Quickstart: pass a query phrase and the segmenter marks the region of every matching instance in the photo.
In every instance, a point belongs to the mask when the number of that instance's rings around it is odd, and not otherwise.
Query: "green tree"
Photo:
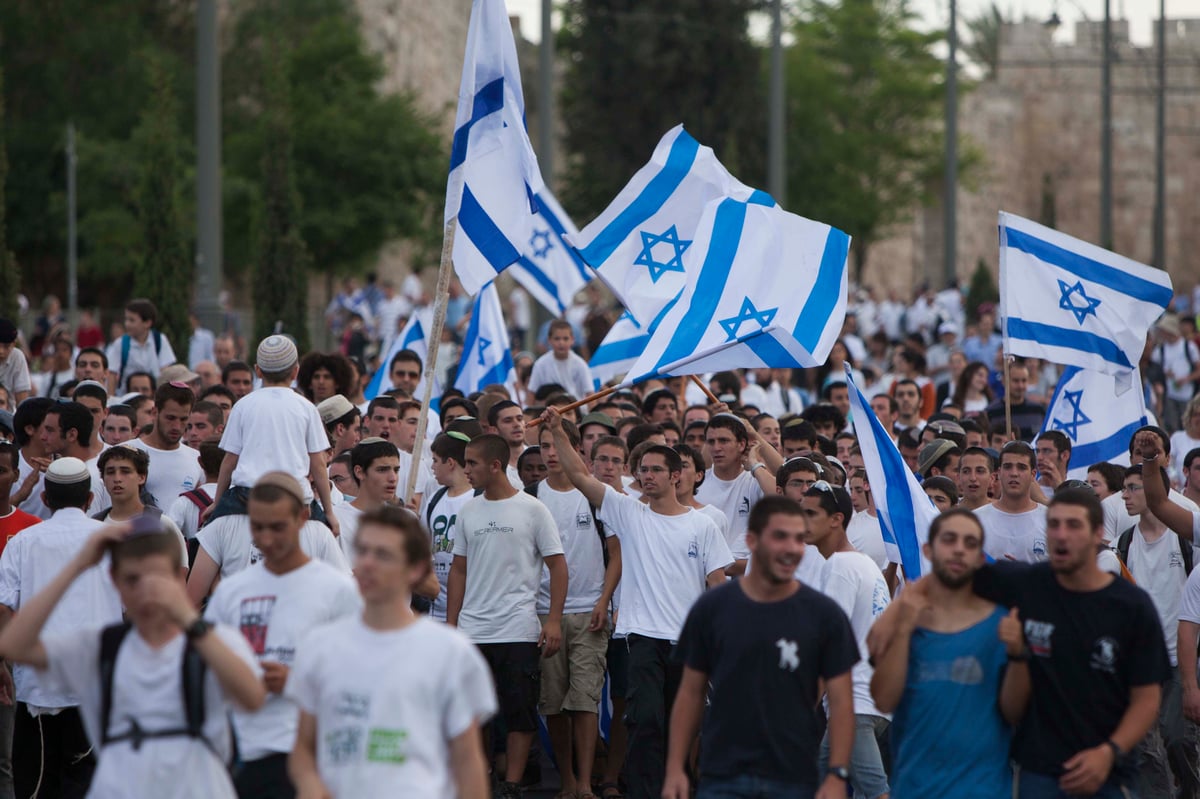
[[[835,225],[850,234],[858,281],[866,274],[871,245],[886,235],[889,228],[906,219],[916,204],[928,200],[928,189],[941,172],[942,142],[940,119],[943,107],[942,64],[930,51],[942,34],[919,32],[912,27],[915,16],[903,0],[812,0],[793,28],[795,43],[787,52],[788,122],[788,180],[792,188],[789,210]]]
[[[274,333],[277,325],[282,331],[294,337],[301,353],[309,348],[307,317],[307,275],[310,264],[309,253],[300,229],[300,199],[296,186],[293,161],[292,125],[288,84],[282,52],[273,56],[270,46],[265,60],[264,87],[265,106],[262,115],[263,140],[268,144],[262,159],[262,212],[259,250],[254,272],[253,295],[255,314],[255,341]]]
[[[987,10],[965,21],[969,36],[962,46],[963,51],[969,59],[983,70],[985,80],[994,79],[999,65],[1000,41],[1000,32],[1005,20],[998,6],[993,2]]]
[[[190,333],[188,311],[190,303],[193,266],[190,257],[191,248],[181,209],[181,176],[183,169],[180,153],[179,113],[171,80],[162,63],[152,58],[149,62],[153,91],[152,98],[134,135],[141,161],[141,172],[137,193],[138,218],[141,231],[141,259],[133,281],[133,295],[149,298],[158,307],[159,317],[156,325],[185,356]]]
[[[698,141],[713,148],[726,167],[749,182],[757,182],[762,174],[764,140],[762,102],[764,84],[761,53],[748,38],[747,14],[763,5],[758,0],[569,0],[561,5],[565,18],[558,45],[567,67],[560,100],[569,155],[563,202],[569,209],[584,218],[601,211],[645,162],[663,134],[681,121]]]
[[[18,294],[20,287],[20,274],[13,256],[8,250],[4,202],[0,202],[0,317],[16,322],[18,315]],[[3,70],[0,68],[0,200],[4,195],[4,188],[8,169],[5,139],[5,114]]]
[[[965,301],[968,319],[973,322],[977,321],[978,317],[977,309],[984,303],[995,303],[999,301],[999,292],[992,272],[984,260],[980,257],[970,280]]]

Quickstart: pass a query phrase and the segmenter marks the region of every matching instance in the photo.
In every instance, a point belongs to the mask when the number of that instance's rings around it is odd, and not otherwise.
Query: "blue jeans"
[[[1059,778],[1030,772],[1019,768],[1015,796],[1019,799],[1078,799],[1078,797],[1064,792],[1059,788]],[[1110,777],[1109,782],[1105,783],[1097,792],[1091,795],[1095,799],[1134,799],[1135,795],[1131,789],[1120,784],[1118,778]]]
[[[879,739],[887,734],[891,721],[880,716],[855,714],[856,725],[854,741],[849,765],[850,781],[855,796],[875,799],[889,793],[888,777],[884,767],[883,755]],[[829,738],[827,730],[821,744],[819,763],[820,777],[824,779],[829,763]]]
[[[736,777],[728,778],[706,779],[701,781],[695,799],[812,799],[816,791],[812,786],[802,785],[756,777],[751,775],[743,775]]]

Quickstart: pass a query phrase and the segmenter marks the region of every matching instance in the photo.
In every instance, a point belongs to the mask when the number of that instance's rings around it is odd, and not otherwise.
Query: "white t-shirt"
[[[711,467],[696,494],[697,501],[707,505],[713,505],[724,513],[728,521],[728,528],[725,532],[727,544],[735,559],[742,560],[749,558],[749,550],[745,538],[750,511],[756,502],[764,496],[761,486],[751,472],[745,470],[732,480],[724,480],[717,477],[714,471]]]
[[[1158,612],[1171,665],[1177,666],[1178,619],[1183,592],[1188,576],[1185,570],[1179,537],[1169,529],[1153,542],[1147,542],[1139,530],[1135,529],[1130,541],[1129,556],[1126,565],[1138,585],[1149,594]]]
[[[149,469],[146,484],[146,490],[153,495],[160,509],[166,509],[183,493],[203,484],[205,480],[205,475],[199,463],[199,452],[181,443],[175,450],[165,450],[154,448],[139,438],[134,438],[125,444],[145,451],[149,458]]]
[[[867,555],[874,561],[881,571],[886,570],[890,562],[882,537],[880,522],[877,516],[871,516],[867,511],[854,513],[847,526],[846,534],[852,546],[860,552]]]
[[[622,545],[622,592],[616,632],[621,635],[636,634],[661,640],[677,641],[690,607],[706,588],[707,575],[726,568],[734,562],[726,541],[711,518],[693,509],[683,514],[670,516],[654,512],[648,505],[606,486],[604,500],[598,512],[601,520],[614,529]]]
[[[17,611],[56,578],[66,564],[76,556],[87,540],[104,523],[89,518],[78,508],[64,508],[42,523],[27,528],[8,542],[0,558],[0,603]],[[119,623],[122,618],[122,604],[110,576],[109,558],[106,554],[101,562],[75,579],[55,607],[42,629],[43,638],[75,635],[81,630]],[[41,673],[29,666],[17,664],[13,670],[17,700],[38,708],[59,708],[79,705],[80,699],[75,692],[42,684]]]
[[[120,799],[137,795],[179,799],[233,799],[236,795],[224,761],[231,757],[231,739],[226,715],[232,703],[225,695],[215,672],[209,667],[204,678],[205,721],[202,729],[206,740],[214,746],[221,759],[203,742],[184,735],[146,739],[137,751],[130,740],[111,743],[98,753],[98,763],[87,796],[91,799]],[[181,634],[155,650],[133,629],[127,633],[118,650],[114,666],[109,731],[116,736],[128,732],[130,717],[146,732],[186,728],[181,682],[185,637]],[[101,627],[81,632],[43,637],[49,668],[40,673],[47,682],[79,697],[83,726],[94,748],[100,746],[101,700],[102,688],[99,666]],[[239,659],[261,674],[248,645],[236,629],[220,625],[214,631]]]
[[[296,478],[304,489],[306,501],[312,501],[312,491],[308,478],[310,467],[310,454],[328,450],[329,441],[315,406],[290,388],[266,387],[251,392],[236,403],[230,413],[220,444],[222,450],[240,456],[231,478],[231,486],[252,487],[262,475],[272,471],[283,471]]]
[[[99,455],[85,461],[91,477],[92,500],[87,509],[87,513],[93,516],[112,507],[112,503],[103,481],[98,465]]]
[[[1112,574],[1119,577],[1123,577],[1119,557],[1112,549],[1104,548],[1098,553],[1097,560],[1097,565],[1101,570]]]
[[[1183,402],[1190,400],[1193,395],[1193,385],[1188,381],[1179,382],[1174,379],[1175,375],[1188,376],[1200,360],[1200,352],[1194,343],[1184,337],[1173,343],[1161,343],[1152,349],[1151,359],[1163,368],[1166,380],[1166,396],[1170,399]]]
[[[45,520],[50,518],[51,512],[42,501],[42,494],[44,490],[44,473],[39,476],[37,483],[28,497],[17,506],[20,510]],[[18,477],[13,486],[14,494],[31,472],[35,471],[35,467],[25,460],[24,453],[19,453],[19,462]]]
[[[541,632],[536,607],[536,599],[545,557],[564,553],[557,527],[548,509],[538,500],[522,491],[512,497],[493,501],[481,495],[466,503],[457,515],[457,530],[452,554],[467,558],[465,594],[457,626],[476,643],[502,643],[537,642]]]
[[[861,657],[852,670],[854,713],[891,718],[876,707],[870,693],[870,685],[874,668],[870,665],[866,640],[871,626],[890,604],[890,593],[882,573],[869,556],[859,552],[835,552],[826,561],[824,571],[824,583],[821,590],[838,604],[846,614],[854,631]]]
[[[1181,600],[1178,621],[1183,622],[1189,622],[1200,626],[1200,568],[1194,568],[1186,582]],[[1195,517],[1194,525],[1197,532],[1200,532],[1200,517]]]
[[[806,545],[801,561],[794,574],[795,578],[807,586],[820,591],[825,579],[824,572],[827,561],[815,545]]]
[[[454,543],[457,528],[457,517],[467,502],[474,498],[474,492],[469,488],[457,496],[453,496],[447,491],[438,501],[430,514],[430,503],[441,487],[432,491],[427,491],[423,496],[419,515],[422,523],[430,534],[434,565],[434,570],[439,582],[439,594],[432,606],[430,613],[432,617],[441,621],[446,621],[447,592],[449,571],[452,564]]]
[[[332,508],[339,524],[339,534],[337,538],[338,543],[347,562],[352,565],[354,561],[354,547],[360,519],[364,512],[349,502],[344,502]]]
[[[724,539],[729,542],[729,520],[725,513],[715,506],[706,504],[694,509],[711,518],[717,525]]]
[[[278,662],[290,668],[294,665],[298,648],[314,627],[359,613],[362,605],[357,586],[351,578],[320,561],[311,560],[303,566],[285,574],[273,574],[260,562],[219,583],[204,612],[207,619],[239,629],[260,662]],[[282,694],[268,694],[265,705],[254,713],[234,712],[233,717],[241,759],[256,760],[271,754],[291,751],[295,742],[298,714],[295,705]]]
[[[317,767],[321,778],[335,799],[356,799],[360,797],[403,797],[407,799],[443,799],[457,795],[450,767],[449,743],[477,723],[481,725],[496,712],[497,703],[489,669],[478,651],[461,632],[427,619],[419,619],[401,630],[380,631],[369,628],[357,617],[319,627],[304,640],[286,687],[286,694],[317,721]]]
[[[603,591],[605,573],[604,556],[600,539],[587,498],[576,488],[565,491],[554,490],[545,480],[538,484],[537,497],[549,510],[558,528],[568,569],[568,587],[563,613],[591,613]],[[550,577],[549,570],[544,567],[537,600],[537,612],[542,615],[550,613]],[[616,532],[605,527],[604,534],[606,538],[614,536]]]
[[[110,372],[117,374],[120,381],[119,390],[128,390],[125,382],[129,374],[141,371],[158,376],[162,369],[178,361],[166,334],[151,329],[144,342],[140,344],[130,336],[128,357],[122,370],[122,356],[124,336],[118,337],[107,347],[106,354]],[[159,343],[157,347],[155,343],[156,333]]]
[[[170,503],[165,513],[178,527],[185,538],[190,539],[195,537],[199,528],[199,518],[200,510],[198,506],[188,498],[181,496]],[[215,496],[217,483],[205,483],[199,487],[211,498]]]
[[[1041,562],[1046,559],[1045,531],[1047,506],[1037,505],[1032,510],[1016,514],[1008,513],[989,503],[974,511],[985,531],[984,544],[985,553],[996,561],[1014,560],[1027,563]]]
[[[249,517],[245,515],[221,516],[206,525],[197,535],[200,545],[220,567],[221,578],[227,578],[262,560],[262,553],[253,545],[249,523]],[[322,523],[310,519],[300,529],[300,547],[310,557],[326,562],[336,570],[348,574],[352,573],[350,567],[330,529]]]
[[[1104,513],[1106,539],[1114,543],[1121,533],[1138,523],[1138,518],[1130,515],[1127,511],[1121,493],[1117,492],[1105,498],[1101,503]],[[1173,502],[1194,513],[1200,511],[1200,506],[1173,488],[1168,494],[1168,498]],[[1200,536],[1197,536],[1194,545],[1200,547]]]
[[[539,357],[533,365],[528,386],[530,393],[535,392],[542,386],[548,384],[559,384],[570,394],[579,400],[593,392],[593,380],[587,362],[573,352],[568,352],[566,359],[559,360],[552,351]]]
[[[32,382],[25,354],[20,348],[13,347],[5,361],[0,361],[0,383],[9,389],[12,394],[15,403],[15,394],[32,391]]]

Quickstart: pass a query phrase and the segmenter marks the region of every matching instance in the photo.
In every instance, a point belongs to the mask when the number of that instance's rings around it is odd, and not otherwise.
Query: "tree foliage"
[[[991,270],[982,258],[977,261],[976,267],[970,279],[965,303],[969,320],[975,322],[978,318],[978,308],[985,303],[995,303],[999,301],[999,291]]]
[[[563,203],[584,219],[602,210],[638,168],[642,166],[663,134],[680,122],[702,143],[712,147],[730,170],[752,184],[761,180],[764,148],[762,53],[748,37],[747,14],[763,5],[760,0],[568,0],[562,4],[564,20],[558,48],[567,66],[561,98],[569,157]]]
[[[999,64],[1000,44],[1000,32],[1005,20],[998,6],[993,2],[988,8],[977,15],[966,20],[968,36],[962,47],[967,58],[982,69],[984,79],[994,79]]]
[[[931,53],[931,46],[941,38],[941,33],[922,33],[913,28],[914,15],[903,0],[811,0],[793,28],[795,43],[787,52],[789,210],[832,224],[850,233],[858,280],[866,273],[870,247],[928,197],[928,189],[940,174],[943,148],[940,119],[943,106],[942,62]]]
[[[0,202],[0,317],[15,321],[18,316],[18,294],[20,287],[20,275],[14,258],[8,249],[4,203]],[[0,198],[3,197],[7,171],[7,161],[5,139],[4,71],[0,68]]]

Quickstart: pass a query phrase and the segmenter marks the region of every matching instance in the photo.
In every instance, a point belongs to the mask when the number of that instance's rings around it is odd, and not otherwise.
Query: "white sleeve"
[[[186,506],[192,505],[191,501],[184,497],[180,496],[173,501],[163,516],[173,522],[182,531],[186,525]]]
[[[320,673],[320,661],[324,648],[322,631],[320,630],[301,638],[301,644],[297,649],[294,661],[290,667],[283,694],[294,701],[303,711],[315,715],[320,701],[321,687],[325,682]]]
[[[320,530],[313,530],[312,541],[314,551],[308,554],[323,561],[344,574],[351,574],[352,570],[336,538],[332,535],[332,531],[325,525],[317,523]]]
[[[43,637],[41,641],[46,653],[47,669],[36,672],[49,683],[43,687],[60,689],[82,698],[93,692],[87,690],[91,680],[98,689],[99,677],[98,663],[100,650],[101,628],[87,628],[57,635]]]
[[[855,602],[858,594],[858,583],[850,579],[847,570],[835,568],[835,561],[829,560],[826,566],[826,583],[823,592],[829,597],[834,600],[848,617],[852,616]]]
[[[118,336],[114,341],[109,344],[105,351],[106,357],[108,364],[108,371],[119,375],[121,368],[121,344],[124,336]]]
[[[208,621],[215,623],[222,623],[232,625],[240,625],[240,618],[234,618],[229,611],[227,598],[230,592],[226,588],[228,584],[228,580],[220,580],[211,595],[205,607],[204,616]]]
[[[734,557],[723,535],[714,520],[693,510],[703,521],[701,536],[703,544],[704,564],[705,576],[734,564]]]
[[[164,526],[170,532],[177,536],[179,542],[182,550],[182,566],[186,569],[190,567],[188,556],[186,540],[178,526],[169,516],[163,514],[161,518]]]
[[[535,529],[535,534],[538,551],[543,558],[550,556],[564,554],[560,533],[551,513],[542,503],[537,502],[532,512]]]
[[[159,367],[160,371],[166,367],[176,363],[177,359],[169,339],[165,333],[161,333],[161,346],[158,357]]]
[[[220,535],[219,519],[198,531],[197,537],[200,547],[206,551],[219,568],[224,565],[224,536]]]
[[[219,446],[224,452],[240,456],[244,444],[243,421],[247,413],[244,406],[241,407],[241,413],[239,413],[239,405],[235,404],[230,412]]]
[[[21,350],[14,348],[9,356],[19,360],[20,367],[14,379],[14,385],[9,388],[15,393],[25,392],[33,390],[27,361],[24,354]]]
[[[471,511],[473,500],[469,500],[458,512],[455,527],[456,531],[464,531],[470,523],[469,515]],[[454,556],[469,557],[467,535],[455,535],[454,540],[452,553]]]
[[[640,513],[642,507],[641,503],[631,497],[621,494],[610,486],[605,485],[605,492],[603,501],[599,509],[600,516],[608,524],[615,526],[618,536],[626,535],[639,524],[639,519],[635,518],[635,514]]]
[[[1199,546],[1200,546],[1200,534],[1200,512],[1194,511],[1192,512],[1193,530],[1193,544]]]
[[[20,536],[16,536],[7,542],[3,552],[0,556],[0,603],[15,611],[19,609],[21,604],[20,573],[21,551],[22,545],[18,543]]]
[[[1179,615],[1179,620],[1193,623],[1200,624],[1200,569],[1194,569],[1188,579],[1182,596]]]
[[[451,678],[440,682],[443,695],[443,735],[447,741],[455,738],[467,730],[473,721],[482,724],[494,715],[497,709],[496,695],[490,671],[478,649],[463,642],[457,647],[460,651],[452,661],[456,672]]]
[[[330,447],[329,438],[321,422],[320,416],[315,406],[309,402],[307,412],[305,439],[308,452],[312,454],[323,452]]]
[[[333,599],[331,617],[338,619],[356,615],[362,610],[363,602],[356,583],[351,579],[347,579],[342,582]]]

